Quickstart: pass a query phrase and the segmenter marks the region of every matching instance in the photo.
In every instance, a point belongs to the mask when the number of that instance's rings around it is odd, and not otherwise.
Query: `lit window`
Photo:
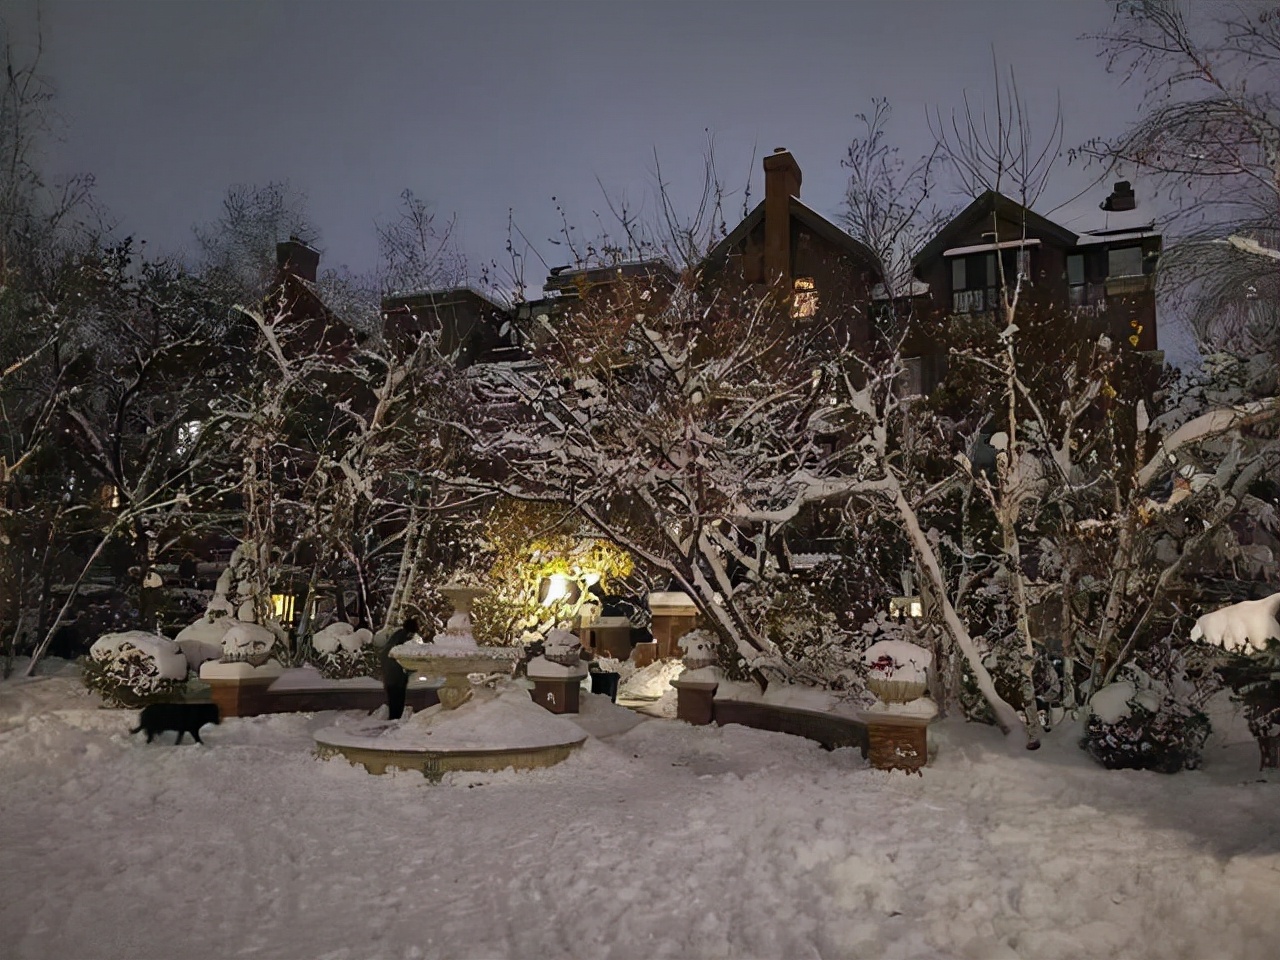
[[[272,609],[275,619],[281,623],[291,623],[294,617],[295,596],[283,594],[271,594]]]
[[[818,308],[818,296],[813,278],[807,278],[801,277],[794,280],[794,293],[791,311],[792,318],[810,318],[815,316]]]
[[[1142,265],[1142,248],[1134,246],[1108,250],[1108,278],[1120,277],[1141,276],[1143,272]]]
[[[889,613],[891,618],[897,619],[910,618],[917,619],[923,617],[923,605],[920,596],[897,596],[890,598]]]

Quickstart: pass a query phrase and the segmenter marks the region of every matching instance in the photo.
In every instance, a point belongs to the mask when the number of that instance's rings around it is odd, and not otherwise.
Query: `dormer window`
[[[818,307],[818,296],[814,279],[807,277],[800,277],[795,279],[791,309],[791,317],[797,319],[813,318],[816,314]]]
[[[1111,278],[1143,276],[1143,255],[1141,246],[1131,246],[1111,249],[1107,252],[1108,262],[1107,276]]]

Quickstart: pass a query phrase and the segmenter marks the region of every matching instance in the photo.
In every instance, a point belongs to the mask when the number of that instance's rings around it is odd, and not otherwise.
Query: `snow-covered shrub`
[[[996,691],[1003,700],[1025,717],[1027,708],[1021,659],[1025,656],[1024,646],[1017,633],[1013,604],[1006,588],[997,577],[991,577],[980,587],[972,592],[960,610],[970,625],[970,629]],[[1061,701],[1061,679],[1048,652],[1038,648],[1033,670],[1036,699],[1042,725],[1049,726],[1047,704]],[[968,665],[962,665],[959,692],[960,705],[967,719],[974,722],[995,723],[995,718]]]
[[[859,633],[842,627],[836,614],[837,599],[823,579],[793,577],[781,584],[770,597],[764,611],[767,634],[788,662],[794,665],[797,681],[838,691],[860,684],[860,656],[866,641]],[[730,679],[745,679],[730,673]]]
[[[1210,728],[1209,719],[1185,688],[1155,679],[1135,665],[1120,671],[1122,679],[1101,688],[1089,699],[1090,713],[1080,746],[1107,769],[1149,769],[1164,773],[1197,768]]]
[[[334,680],[377,675],[379,664],[378,650],[373,644],[373,633],[365,628],[355,629],[348,623],[340,621],[321,629],[312,637],[310,661],[315,665],[323,677]]]
[[[88,655],[83,660],[83,680],[87,687],[99,693],[108,704],[125,707],[134,707],[156,700],[170,697],[184,685],[188,671],[188,663],[177,643],[164,637],[140,631],[127,632],[102,635],[91,647]]]
[[[220,659],[223,653],[223,639],[227,631],[235,621],[231,617],[219,616],[206,612],[206,614],[179,632],[174,639],[186,657],[190,669],[198,671],[203,662]]]

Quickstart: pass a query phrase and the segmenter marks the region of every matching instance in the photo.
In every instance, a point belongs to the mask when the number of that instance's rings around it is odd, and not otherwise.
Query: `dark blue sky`
[[[571,221],[590,231],[593,211],[604,210],[597,177],[613,192],[652,210],[655,147],[678,199],[691,199],[700,180],[707,129],[714,135],[721,173],[736,188],[752,173],[755,198],[760,196],[759,158],[778,146],[790,147],[804,170],[803,200],[833,219],[839,214],[845,178],[840,162],[860,112],[878,95],[895,104],[894,136],[912,156],[928,146],[926,110],[959,108],[963,92],[991,97],[992,54],[1016,70],[1024,97],[1049,126],[1055,96],[1061,95],[1068,147],[1091,135],[1115,132],[1134,115],[1137,93],[1105,73],[1094,43],[1078,38],[1109,23],[1110,7],[1104,0],[804,3],[346,3],[46,2],[44,71],[56,86],[66,129],[49,154],[55,171],[95,173],[101,199],[127,230],[165,252],[189,246],[192,224],[213,218],[228,185],[286,179],[307,196],[327,265],[367,270],[377,259],[373,220],[393,214],[405,187],[459,220],[459,237],[472,263],[503,257],[508,207],[551,263],[569,259],[544,241],[558,229],[552,197],[565,201]],[[1039,208],[1045,213],[1077,192],[1094,174],[1064,165]],[[1080,231],[1095,226],[1102,188],[1054,216]],[[32,20],[33,5],[12,5],[5,17],[19,31]]]

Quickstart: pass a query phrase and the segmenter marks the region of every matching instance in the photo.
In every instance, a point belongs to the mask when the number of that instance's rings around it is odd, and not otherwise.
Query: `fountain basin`
[[[418,771],[434,782],[449,772],[498,771],[509,767],[520,770],[551,766],[567,758],[586,738],[586,732],[576,723],[548,712],[531,700],[527,690],[513,683],[496,690],[478,689],[470,701],[450,711],[436,705],[403,721],[381,721],[362,718],[354,723],[321,730],[314,735],[320,757],[342,756],[376,775],[395,769]]]

